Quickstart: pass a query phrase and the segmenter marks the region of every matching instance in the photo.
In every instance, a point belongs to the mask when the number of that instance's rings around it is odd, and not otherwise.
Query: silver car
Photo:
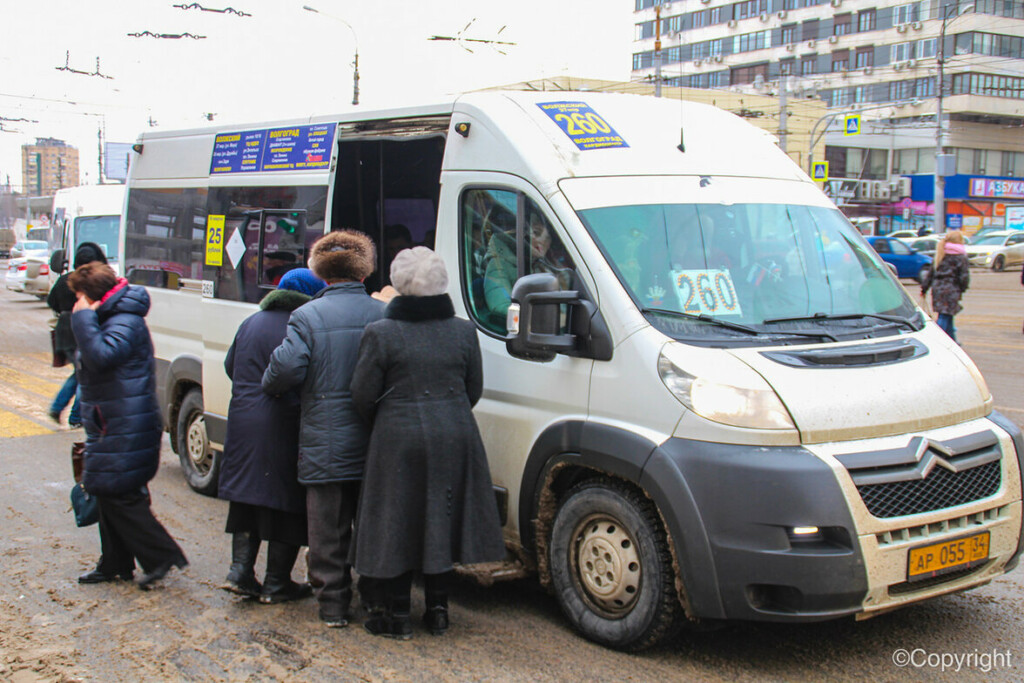
[[[970,265],[988,267],[995,271],[1003,271],[1006,267],[1024,263],[1024,231],[1018,230],[991,231],[965,248]]]

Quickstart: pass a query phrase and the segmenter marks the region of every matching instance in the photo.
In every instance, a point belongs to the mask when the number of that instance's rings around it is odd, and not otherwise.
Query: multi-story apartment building
[[[636,29],[633,74],[635,79],[654,79],[659,55],[662,82],[673,85],[776,93],[785,88],[789,96],[817,96],[827,104],[829,113],[813,133],[825,135],[830,180],[825,187],[850,216],[878,215],[882,231],[933,223],[939,67],[942,60],[943,152],[956,158],[952,174],[944,177],[946,226],[972,232],[986,225],[1002,225],[1006,204],[1024,203],[1024,0],[741,0],[634,0]],[[843,114],[856,112],[862,116],[859,135],[844,135]],[[660,23],[660,53],[655,55],[656,23]],[[909,197],[896,190],[909,187]]]
[[[35,196],[51,196],[59,189],[79,185],[79,165],[78,150],[62,140],[50,138],[37,138],[35,144],[22,146],[22,162],[23,194]]]

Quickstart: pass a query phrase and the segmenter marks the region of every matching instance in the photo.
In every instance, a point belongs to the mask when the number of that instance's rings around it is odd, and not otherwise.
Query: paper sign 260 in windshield
[[[742,315],[741,307],[729,272],[725,270],[684,270],[671,272],[672,280],[682,312],[693,315],[705,314],[715,316]]]
[[[604,119],[584,102],[563,102],[538,103],[538,106],[555,122],[580,150],[587,150],[630,147],[625,141]]]

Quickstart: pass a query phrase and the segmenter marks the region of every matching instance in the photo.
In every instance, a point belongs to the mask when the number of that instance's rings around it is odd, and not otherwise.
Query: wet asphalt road
[[[222,531],[227,504],[193,494],[184,483],[176,457],[165,444],[161,470],[152,485],[155,512],[186,550],[192,566],[172,574],[158,590],[145,594],[130,584],[79,586],[74,577],[91,566],[98,554],[96,528],[76,529],[67,508],[70,473],[68,450],[77,434],[47,421],[46,404],[67,371],[48,367],[47,310],[34,299],[4,291],[0,293],[0,515],[0,680],[414,680],[612,681],[913,680],[1020,680],[1024,671],[1024,569],[977,590],[946,597],[863,622],[847,620],[811,625],[734,624],[710,633],[685,633],[671,642],[636,656],[610,651],[583,640],[571,630],[552,597],[528,580],[482,588],[461,581],[454,590],[451,633],[437,639],[418,629],[413,642],[399,643],[372,638],[358,627],[330,631],[317,624],[313,602],[263,607],[217,590],[228,561],[227,537]],[[961,342],[984,372],[1000,412],[1024,425],[1024,337],[1021,333],[1024,303],[1019,271],[1000,274],[977,272],[957,321]],[[414,615],[423,605],[414,589]]]

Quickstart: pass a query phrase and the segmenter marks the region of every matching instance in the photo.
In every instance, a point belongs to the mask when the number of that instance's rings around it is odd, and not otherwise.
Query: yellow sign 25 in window
[[[206,236],[205,265],[216,266],[221,266],[223,262],[225,215],[209,215],[207,223]]]

